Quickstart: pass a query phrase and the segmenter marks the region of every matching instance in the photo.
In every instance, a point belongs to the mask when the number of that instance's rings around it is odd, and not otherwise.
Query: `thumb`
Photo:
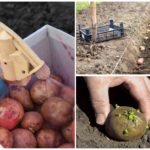
[[[96,123],[102,125],[104,124],[109,112],[110,112],[109,96],[108,95],[108,87],[107,87],[102,84],[93,84],[89,82],[88,81],[88,85],[91,97],[93,107],[95,111],[96,119]]]
[[[140,77],[136,80],[132,79],[132,82],[128,84],[128,87],[131,93],[136,99],[139,103],[140,110],[141,110],[144,115],[146,120],[149,125],[150,125],[150,93],[146,83],[144,79],[145,78]]]

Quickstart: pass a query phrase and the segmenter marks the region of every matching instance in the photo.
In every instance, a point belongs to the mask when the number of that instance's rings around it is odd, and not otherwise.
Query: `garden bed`
[[[126,2],[122,3],[116,2],[109,3],[103,2],[105,3],[97,3],[97,14],[98,24],[104,24],[108,22],[108,20],[112,19],[118,22],[124,22],[125,33],[125,37],[119,39],[113,40],[106,42],[99,43],[93,46],[84,42],[80,41],[79,32],[77,32],[77,74],[83,74],[87,73],[91,74],[93,73],[100,74],[123,73],[145,73],[150,72],[149,65],[147,62],[149,60],[145,59],[144,63],[141,67],[137,65],[137,61],[139,57],[143,57],[143,52],[141,53],[139,49],[140,45],[145,45],[144,37],[148,35],[146,34],[147,28],[150,21],[150,17],[149,13],[150,7],[150,3],[146,3]],[[91,26],[90,14],[89,13],[89,8],[81,11],[77,14],[77,26],[82,23],[86,27]],[[144,53],[150,53],[147,49]],[[143,66],[147,69],[143,69],[142,67]]]

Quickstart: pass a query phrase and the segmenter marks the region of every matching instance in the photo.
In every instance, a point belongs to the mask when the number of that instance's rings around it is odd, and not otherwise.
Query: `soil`
[[[96,124],[95,119],[95,115],[92,107],[88,90],[85,82],[83,78],[81,77],[77,77],[77,110],[76,114],[77,126],[76,134],[77,140],[77,148],[150,148],[150,130],[148,130],[146,134],[140,139],[131,141],[123,142],[125,141],[117,141],[112,139],[108,137],[104,129],[104,126],[100,126]],[[120,86],[113,88],[112,87],[109,91],[110,102],[114,108],[116,103],[120,106],[128,106],[136,108],[138,108],[138,106],[135,100],[134,99],[126,89],[121,85]]]
[[[143,40],[147,35],[150,39],[150,35],[147,31],[150,27],[149,25],[150,21],[150,3],[142,2],[141,3],[135,2],[105,2],[97,4],[97,18],[98,26],[101,25],[108,24],[109,20],[112,19],[116,22],[123,22],[125,30],[125,36],[122,38],[109,41],[100,43],[96,43],[94,46],[89,43],[86,43],[80,40],[79,36],[79,32],[78,25],[82,25],[83,27],[87,27],[91,26],[91,21],[89,11],[90,8],[84,9],[86,10],[80,11],[77,15],[77,70],[76,68],[78,74],[86,74],[84,73],[93,74],[91,73],[98,74],[114,74],[112,73],[123,74],[129,73],[133,74],[150,73],[149,60],[150,59],[149,40]],[[145,57],[144,62],[141,66],[137,64],[137,59],[143,57]],[[142,44],[146,46],[146,50],[143,52],[140,51],[139,48]]]
[[[60,2],[0,2],[0,11],[1,9],[0,17],[0,21],[4,23],[10,27],[23,38],[47,24],[48,24],[55,27],[60,29],[72,35],[74,35],[74,3],[72,2],[66,2],[68,3]]]

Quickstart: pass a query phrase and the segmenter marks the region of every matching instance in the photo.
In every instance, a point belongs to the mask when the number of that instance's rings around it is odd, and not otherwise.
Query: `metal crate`
[[[113,22],[113,20],[110,20],[108,25],[101,26],[97,27],[97,38],[96,42],[101,42],[110,40],[123,37],[124,35],[124,29],[123,24],[122,22],[118,24]],[[82,27],[80,24],[79,27],[80,38],[82,41],[91,42],[92,38],[92,30],[91,26],[90,28],[82,28]]]

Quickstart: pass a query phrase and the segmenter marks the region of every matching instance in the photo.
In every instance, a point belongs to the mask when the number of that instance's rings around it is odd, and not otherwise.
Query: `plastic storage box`
[[[95,42],[101,42],[110,40],[123,37],[124,35],[124,29],[123,24],[122,22],[118,24],[113,22],[113,20],[111,20],[110,19],[109,24],[102,26],[98,26],[97,29],[97,41]],[[91,42],[92,38],[92,30],[91,26],[90,28],[82,28],[82,27],[80,24],[79,27],[80,38],[82,41]]]

